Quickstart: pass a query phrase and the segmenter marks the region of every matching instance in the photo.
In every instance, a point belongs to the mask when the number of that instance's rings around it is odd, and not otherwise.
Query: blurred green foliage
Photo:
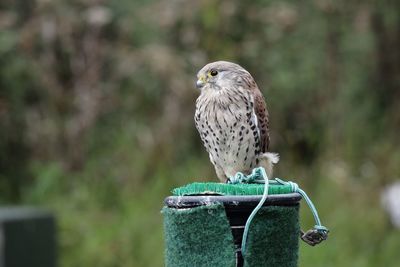
[[[222,59],[238,62],[252,73],[267,99],[271,117],[272,150],[280,153],[281,160],[274,173],[282,178],[295,180],[307,191],[318,207],[323,221],[332,231],[329,241],[316,248],[301,245],[300,266],[396,266],[399,262],[400,232],[392,227],[380,204],[380,194],[382,187],[400,177],[400,109],[397,102],[400,98],[400,1],[272,1],[206,0],[202,1],[54,0],[5,0],[0,3],[0,202],[41,206],[51,208],[59,218],[61,266],[163,266],[162,218],[159,212],[164,198],[173,187],[197,180],[215,180],[212,167],[198,137],[193,124],[194,102],[197,95],[194,85],[196,71],[207,62]],[[302,210],[302,224],[305,228],[313,224],[306,208]]]

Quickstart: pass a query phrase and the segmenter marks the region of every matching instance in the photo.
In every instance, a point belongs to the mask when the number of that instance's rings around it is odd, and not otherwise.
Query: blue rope
[[[277,183],[283,185],[289,185],[291,188],[291,192],[295,193],[296,192],[300,194],[306,201],[313,214],[316,224],[313,229],[322,237],[318,243],[326,239],[327,235],[329,231],[326,227],[322,225],[320,220],[316,209],[312,202],[308,196],[296,183],[289,181],[287,182],[277,178],[273,180],[269,181],[268,177],[264,168],[262,167],[254,168],[251,174],[247,176],[240,172],[237,173],[233,176],[228,179],[228,183],[234,184],[245,183],[264,183],[264,191],[261,199],[250,215],[246,222],[243,234],[242,242],[241,246],[242,254],[243,256],[245,254],[247,238],[251,222],[257,213],[261,208],[265,202],[268,196],[268,188],[270,183]]]
[[[291,187],[292,192],[296,192],[298,193],[304,198],[312,213],[316,224],[314,227],[314,229],[318,230],[319,232],[324,230],[325,234],[329,232],[328,228],[322,225],[317,211],[314,205],[311,200],[306,193],[306,192],[299,188],[299,187],[296,183],[289,181],[287,182],[282,180],[278,178],[274,178],[276,179],[274,180],[283,185],[290,185]]]
[[[228,179],[228,183],[233,184],[252,183],[264,183],[265,179],[265,177],[268,179],[264,168],[260,167],[253,169],[251,174],[249,175],[244,175],[243,173],[239,172],[234,175],[236,176],[233,176]]]
[[[264,183],[264,191],[261,199],[257,205],[251,213],[246,222],[243,234],[241,248],[243,256],[246,248],[246,244],[249,228],[251,223],[253,219],[257,213],[261,208],[265,202],[267,198],[268,194],[269,180],[264,168],[260,167],[259,168],[255,168],[249,176],[245,176],[245,175],[239,172],[234,177],[230,178],[228,182],[233,184],[242,183]]]

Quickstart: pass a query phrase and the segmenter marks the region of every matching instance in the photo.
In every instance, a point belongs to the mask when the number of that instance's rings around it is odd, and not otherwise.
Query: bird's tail
[[[266,152],[266,153],[260,155],[259,160],[260,158],[260,163],[259,163],[262,168],[263,166],[265,170],[269,179],[272,179],[273,171],[273,165],[279,162],[279,154],[277,153]]]

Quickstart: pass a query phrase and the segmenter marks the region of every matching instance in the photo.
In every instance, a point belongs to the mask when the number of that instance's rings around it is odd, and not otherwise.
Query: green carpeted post
[[[165,219],[164,223],[165,227],[165,238],[167,246],[166,253],[166,266],[173,266],[177,267],[184,266],[235,266],[235,252],[233,238],[230,230],[230,226],[222,204],[214,204],[213,205],[201,206],[188,209],[179,209],[164,207],[163,212]]]
[[[254,218],[250,226],[248,235],[245,255],[241,255],[241,247],[243,231],[248,217],[260,200],[263,192],[263,185],[257,184],[231,184],[209,183],[196,183],[173,190],[174,195],[165,199],[166,206],[163,208],[166,249],[166,266],[171,267],[196,266],[247,266],[271,266],[290,267],[297,266],[298,252],[298,243],[300,232],[298,215],[301,196],[296,193],[290,193],[290,187],[277,184],[269,186],[269,196],[263,206]]]
[[[255,267],[259,266],[270,267],[297,267],[299,235],[309,245],[313,246],[327,239],[329,230],[321,224],[317,211],[311,200],[307,195],[296,183],[284,181],[278,178],[269,180],[263,167],[254,168],[251,174],[247,175],[239,173],[229,179],[227,184],[215,183],[194,183],[173,190],[174,196],[166,197],[165,202],[166,206],[163,208],[166,249],[166,267],[202,266]],[[304,233],[299,226],[299,201],[304,198],[311,210],[316,223],[312,229]]]

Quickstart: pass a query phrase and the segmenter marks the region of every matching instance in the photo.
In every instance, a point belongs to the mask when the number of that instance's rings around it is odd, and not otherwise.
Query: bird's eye
[[[216,70],[211,70],[210,73],[211,76],[216,76],[218,73],[218,71]]]

